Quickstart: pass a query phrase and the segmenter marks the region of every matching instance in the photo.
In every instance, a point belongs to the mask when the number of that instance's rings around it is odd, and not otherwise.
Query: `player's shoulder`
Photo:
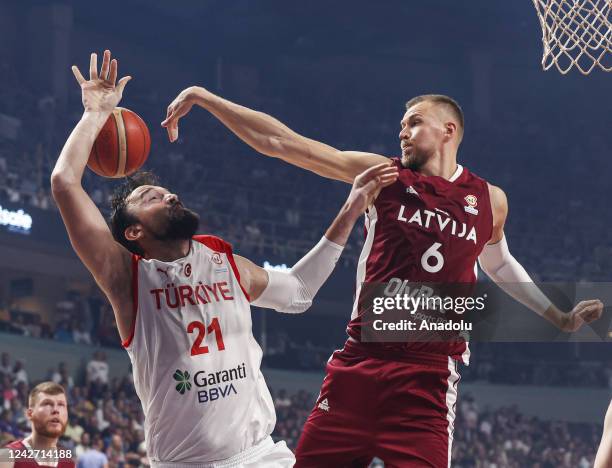
[[[492,204],[503,205],[507,205],[507,197],[505,193],[501,187],[492,184],[488,182],[487,183],[489,194]]]
[[[211,235],[195,235],[192,239],[196,242],[203,245],[216,252],[223,253],[231,253],[232,247],[230,243],[217,236]]]
[[[11,442],[5,445],[4,448],[17,449],[24,449],[26,448],[24,444],[22,439],[20,439]]]
[[[464,167],[463,170],[465,175],[468,179],[473,181],[477,181],[483,184],[488,190],[491,201],[498,200],[506,200],[506,195],[502,188],[492,183],[483,177],[480,176],[467,168]]]

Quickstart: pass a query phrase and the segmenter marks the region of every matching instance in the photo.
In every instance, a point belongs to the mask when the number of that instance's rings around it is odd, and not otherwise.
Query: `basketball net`
[[[587,75],[596,67],[608,72],[612,71],[612,30],[610,18],[610,14],[612,7],[612,0],[532,0],[537,11],[543,33],[542,39],[543,49],[542,66],[544,70],[549,70],[554,64],[561,74],[566,74],[575,66],[582,74]]]

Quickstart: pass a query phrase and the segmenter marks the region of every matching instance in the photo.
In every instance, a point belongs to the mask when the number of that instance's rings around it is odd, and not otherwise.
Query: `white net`
[[[542,39],[544,48],[542,60],[542,69],[547,70],[554,66],[563,74],[568,73],[574,66],[579,69],[581,73],[587,75],[596,67],[608,72],[612,70],[612,31],[610,19],[610,14],[612,7],[612,0],[533,0],[538,14],[543,33]]]

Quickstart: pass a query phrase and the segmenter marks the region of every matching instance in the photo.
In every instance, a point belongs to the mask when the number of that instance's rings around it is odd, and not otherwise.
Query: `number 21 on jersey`
[[[214,317],[208,327],[203,322],[195,321],[190,322],[187,327],[187,333],[191,334],[197,331],[197,335],[191,348],[191,356],[206,354],[209,352],[209,347],[202,344],[207,333],[210,334],[214,333],[218,351],[223,351],[225,348],[221,329],[218,318]]]

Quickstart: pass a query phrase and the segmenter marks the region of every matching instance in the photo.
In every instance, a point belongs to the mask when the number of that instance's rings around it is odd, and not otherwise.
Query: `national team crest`
[[[472,194],[468,195],[464,198],[467,204],[472,207],[476,207],[477,205],[477,197],[474,195],[470,195]]]
[[[467,204],[467,205],[463,207],[466,212],[474,215],[478,215],[478,211],[475,207],[477,206],[477,197],[474,195],[470,194],[466,196],[465,195],[464,199]]]
[[[220,254],[217,252],[216,252],[212,255],[211,259],[213,262],[219,265],[223,264],[222,263],[222,260]]]

